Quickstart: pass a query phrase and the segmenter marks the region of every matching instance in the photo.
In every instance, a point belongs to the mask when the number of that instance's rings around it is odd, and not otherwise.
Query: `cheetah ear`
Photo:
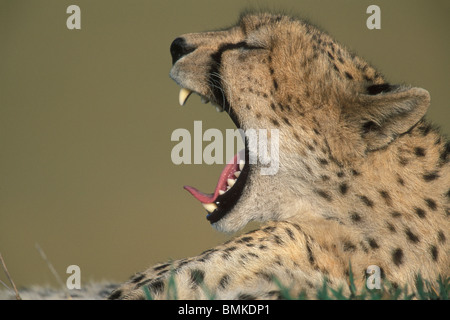
[[[367,89],[368,94],[360,95],[356,104],[357,110],[353,109],[352,112],[353,121],[356,120],[361,130],[361,136],[366,143],[368,152],[385,147],[399,135],[406,133],[422,119],[426,112],[430,104],[430,94],[425,89],[419,88],[400,86],[393,86],[386,84],[369,86]]]

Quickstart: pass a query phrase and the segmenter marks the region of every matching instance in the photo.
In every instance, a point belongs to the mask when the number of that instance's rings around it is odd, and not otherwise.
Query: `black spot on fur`
[[[283,120],[287,125],[292,126],[288,119],[286,117],[282,117]]]
[[[171,264],[162,264],[164,265],[157,266],[153,268],[154,271],[158,271],[165,268],[169,266]]]
[[[333,67],[335,71],[338,71],[336,72],[340,73],[340,71],[338,67],[337,68],[336,64],[333,63]]]
[[[371,238],[368,238],[367,240],[369,244],[372,249],[378,249],[379,247],[379,246],[375,239]]]
[[[329,52],[327,50],[328,57],[332,60],[334,60],[335,59],[333,55]]]
[[[163,270],[157,273],[157,276],[161,276],[170,271],[167,269],[165,270]]]
[[[416,214],[421,218],[425,218],[426,214],[426,211],[421,208],[416,208],[418,207],[414,208]]]
[[[221,258],[225,260],[229,260],[231,259],[231,255],[229,253],[225,252],[221,255]]]
[[[231,252],[236,250],[238,248],[235,246],[231,246],[233,247],[229,247],[223,250],[226,252]]]
[[[345,251],[349,252],[348,251],[352,252],[356,250],[356,246],[352,243],[349,241],[347,241],[343,243],[343,247],[344,251]]]
[[[354,212],[353,211],[350,215],[350,219],[351,218],[353,222],[359,222],[361,221],[361,217],[358,213]]]
[[[327,192],[323,190],[318,189],[314,191],[317,193],[315,194],[317,194],[326,200],[330,202],[332,201],[332,199],[331,195]]]
[[[384,190],[380,190],[379,192],[382,198],[385,200],[386,204],[390,206],[392,204],[392,200],[389,193],[388,192]]]
[[[440,160],[442,164],[449,162],[448,161],[448,156],[450,153],[450,142],[446,142],[446,143],[441,153],[440,154]]]
[[[348,72],[345,72],[345,77],[346,75],[347,79],[352,80],[354,79],[352,75]]]
[[[254,258],[258,258],[260,257],[256,254],[252,252],[248,252],[247,255]]]
[[[418,236],[413,233],[408,227],[405,231],[405,232],[407,236],[408,240],[414,243],[418,243],[420,241]]]
[[[419,132],[423,135],[421,136],[427,136],[432,129],[432,128],[431,124],[425,123],[424,124],[418,127]]]
[[[274,77],[273,81],[273,85],[275,90],[278,90],[278,83],[276,79]]]
[[[133,283],[137,283],[141,281],[145,276],[144,274],[139,274],[137,275],[131,279],[132,284]]]
[[[271,226],[267,226],[269,227],[265,227],[263,230],[264,232],[269,233],[273,232],[276,228],[277,227]]]
[[[193,285],[196,286],[200,284],[204,281],[204,277],[205,275],[204,271],[197,269],[193,269],[190,274],[190,278]]]
[[[438,257],[438,250],[436,246],[434,245],[433,244],[430,248],[430,252],[433,260],[436,261],[437,261]]]
[[[439,242],[444,243],[446,242],[446,238],[443,231],[441,229],[438,233],[438,238]]]
[[[122,290],[118,289],[114,291],[108,298],[110,300],[114,300],[119,299],[122,295]]]
[[[255,275],[260,278],[262,278],[266,281],[269,282],[273,282],[273,275],[269,274],[265,272],[255,272]]]
[[[177,269],[182,267],[187,264],[188,264],[188,261],[185,259],[183,260],[178,264]]]
[[[401,213],[397,211],[393,211],[392,213],[391,211],[391,216],[395,218],[398,218],[402,216],[402,215]]]
[[[292,240],[296,241],[294,240],[296,240],[293,232],[288,228],[285,229],[285,230],[288,235],[291,239]]]
[[[238,300],[256,300],[256,297],[252,295],[244,293],[241,293],[240,295],[239,293]]]
[[[395,227],[391,223],[387,222],[387,226],[388,230],[392,232],[393,233],[397,232],[396,231]]]
[[[359,196],[362,201],[365,205],[369,207],[373,207],[374,205],[373,201],[368,198],[367,196],[361,195]]]
[[[405,182],[404,181],[401,177],[398,177],[397,181],[400,185],[404,186]]]
[[[284,242],[278,235],[274,235],[274,239],[277,245],[283,245]]]
[[[437,205],[435,201],[433,199],[427,198],[425,199],[424,199],[426,203],[429,208],[435,211],[437,209]]]
[[[309,263],[313,266],[315,265],[315,259],[311,249],[308,241],[307,240],[306,245],[307,251]]]
[[[360,174],[357,170],[353,169],[351,171],[353,176],[359,176]]]
[[[230,281],[230,277],[229,275],[226,275],[222,276],[222,277],[219,282],[219,286],[221,289],[225,289],[229,283]]]
[[[275,119],[272,118],[271,121],[275,126],[279,127],[279,122]]]
[[[323,158],[319,159],[319,163],[322,165],[328,165],[328,161],[325,159],[321,159]]]
[[[414,152],[416,156],[420,157],[424,157],[425,155],[425,149],[421,147],[416,147],[415,149],[414,147]]]
[[[403,259],[404,255],[402,249],[398,248],[393,251],[392,256],[393,263],[397,266],[399,266],[403,263]]]
[[[437,172],[436,171],[434,172],[427,173],[423,175],[423,179],[427,182],[433,181],[434,180],[438,178],[439,176]]]
[[[236,242],[241,242],[245,243],[249,242],[253,240],[253,237],[250,237],[246,236],[248,237],[243,237]]]
[[[163,281],[162,280],[158,280],[148,285],[148,288],[151,290],[149,291],[155,293],[153,294],[158,294],[163,292],[165,287],[165,285]]]
[[[348,185],[346,183],[342,183],[339,185],[339,189],[342,195],[345,195],[347,193],[348,189]]]

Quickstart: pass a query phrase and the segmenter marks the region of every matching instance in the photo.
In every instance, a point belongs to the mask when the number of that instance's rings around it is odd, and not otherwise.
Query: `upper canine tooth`
[[[234,179],[227,179],[227,184],[231,187],[235,184],[236,180]]]
[[[226,191],[223,190],[219,190],[219,195],[223,195]]]
[[[189,97],[192,92],[191,90],[185,88],[181,88],[179,94],[179,103],[182,107],[184,105],[188,97]]]
[[[245,161],[244,160],[240,160],[239,163],[239,167],[240,171],[242,171],[244,167],[245,163]]]
[[[208,204],[202,203],[203,207],[210,213],[211,213],[215,210],[217,209],[217,205],[214,203],[206,203]]]
[[[241,171],[237,171],[235,173],[234,171],[234,175],[236,176],[237,179],[240,175]]]

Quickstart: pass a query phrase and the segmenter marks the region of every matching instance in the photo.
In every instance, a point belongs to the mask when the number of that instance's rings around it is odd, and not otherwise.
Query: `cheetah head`
[[[205,194],[192,187],[185,188],[202,203],[208,212],[207,218],[216,229],[229,232],[240,229],[250,221],[285,220],[300,216],[314,207],[316,214],[329,214],[330,208],[325,199],[324,203],[317,203],[317,187],[330,172],[350,170],[349,163],[363,163],[370,153],[384,148],[416,124],[424,115],[429,103],[429,94],[424,89],[389,85],[382,76],[364,61],[349,52],[323,32],[303,21],[280,15],[262,14],[249,14],[241,17],[237,25],[225,30],[210,32],[185,34],[175,39],[169,48],[174,62],[169,76],[182,88],[180,92],[180,104],[184,104],[191,93],[199,94],[204,102],[210,102],[220,110],[227,112],[237,127],[243,129],[276,129],[279,133],[279,169],[276,175],[261,175],[261,164],[248,164],[248,153],[238,155],[224,168],[214,194]]]

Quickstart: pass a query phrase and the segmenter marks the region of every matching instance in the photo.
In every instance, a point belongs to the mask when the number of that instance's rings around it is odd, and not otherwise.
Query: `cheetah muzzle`
[[[177,299],[201,299],[213,296],[218,299],[263,298],[278,298],[281,288],[272,281],[276,279],[294,296],[304,292],[311,298],[326,278],[330,287],[348,289],[348,273],[351,264],[357,286],[365,283],[367,268],[372,265],[380,267],[382,278],[397,286],[413,288],[417,274],[432,281],[441,276],[448,277],[450,273],[449,243],[450,187],[449,143],[424,117],[430,103],[430,94],[422,88],[391,84],[369,64],[335,41],[330,36],[304,21],[286,16],[261,13],[243,15],[235,26],[225,30],[186,34],[175,39],[170,48],[173,65],[169,75],[181,88],[178,100],[182,106],[193,92],[200,95],[202,102],[210,103],[220,111],[225,111],[239,129],[277,129],[279,133],[279,171],[273,176],[260,174],[261,164],[249,164],[248,151],[239,153],[226,165],[212,194],[206,194],[192,187],[184,187],[206,208],[208,221],[220,231],[233,232],[242,228],[251,220],[264,223],[259,229],[236,238],[194,257],[156,265],[134,276],[112,294],[110,298],[131,299],[146,298],[146,289],[154,299],[172,298],[169,281],[177,283]]]

